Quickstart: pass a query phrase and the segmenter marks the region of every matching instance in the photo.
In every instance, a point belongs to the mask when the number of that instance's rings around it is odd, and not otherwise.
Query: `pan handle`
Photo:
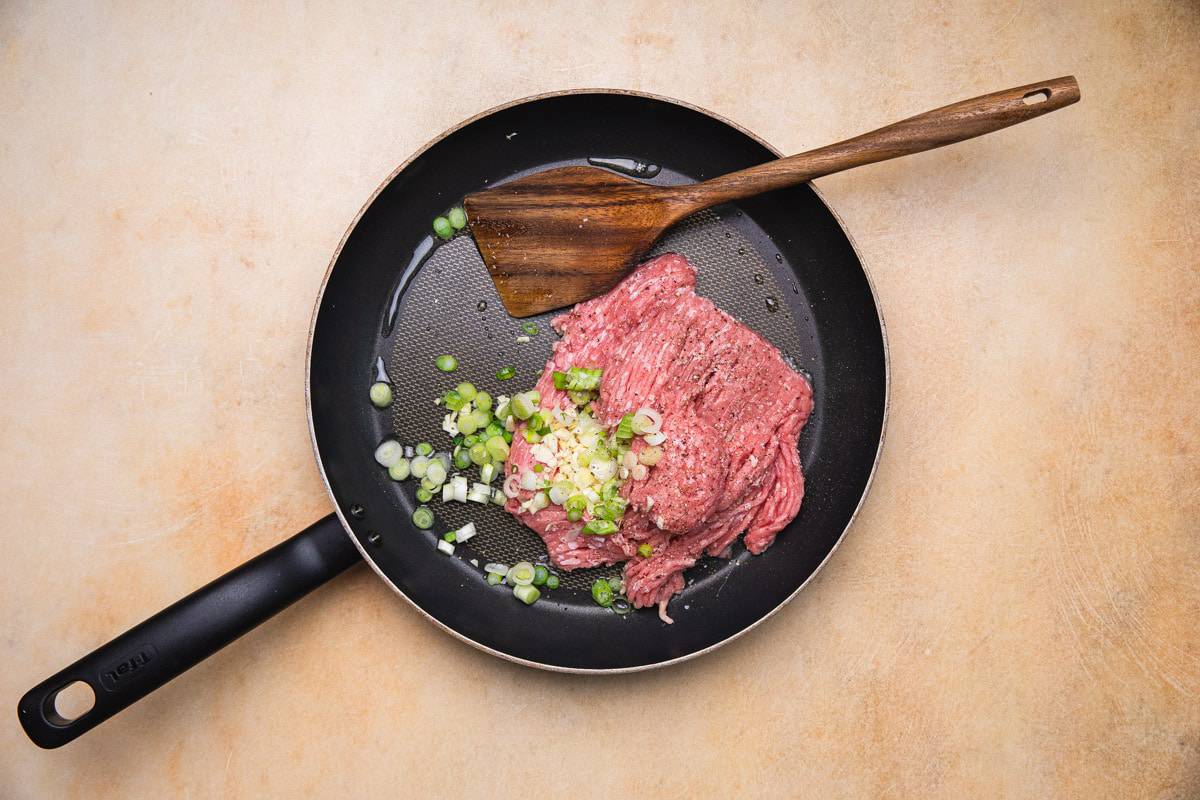
[[[330,515],[198,590],[121,635],[28,691],[18,703],[18,718],[28,736],[38,746],[49,749],[66,744],[179,675],[361,560],[360,555],[336,516]],[[90,710],[68,721],[56,710],[55,701],[60,691],[77,682],[87,683],[96,698]]]

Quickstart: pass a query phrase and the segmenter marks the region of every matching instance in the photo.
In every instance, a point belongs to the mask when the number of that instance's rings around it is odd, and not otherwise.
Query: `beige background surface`
[[[8,3],[0,4],[0,407],[2,571],[0,794],[6,797],[482,797],[516,790],[528,796],[661,797],[1191,798],[1200,795],[1200,434],[1194,414],[1200,387],[1199,170],[1200,14],[1195,3],[1003,3],[972,4],[542,4],[463,3],[347,5]],[[343,229],[382,178],[421,144],[463,118],[508,99],[570,86],[628,87],[679,97],[737,120],[785,151],[799,151],[968,95],[1068,73],[1079,76],[1083,103],[1000,135],[818,182],[871,266],[890,333],[893,379],[889,436],[873,491],[851,535],[799,599],[753,634],[707,657],[669,670],[603,680],[539,673],[483,655],[435,630],[364,569],[342,578],[74,745],[43,753],[22,737],[13,710],[20,692],[104,640],[328,511],[307,440],[303,395],[304,343],[315,289]]]

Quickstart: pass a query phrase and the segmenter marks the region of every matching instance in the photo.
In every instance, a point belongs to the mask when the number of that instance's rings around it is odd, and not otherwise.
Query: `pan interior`
[[[504,314],[472,241],[464,235],[434,247],[429,223],[472,191],[521,174],[601,157],[662,165],[652,183],[690,182],[742,169],[777,156],[768,147],[723,120],[684,105],[623,91],[556,93],[482,114],[431,144],[390,177],[354,223],[326,279],[312,331],[308,384],[312,430],[320,467],[347,528],[380,576],[433,620],[472,644],[530,665],[567,670],[641,669],[702,653],[750,628],[784,603],[825,560],[851,521],[873,473],[886,405],[886,353],[877,307],[861,263],[841,225],[810,186],[796,186],[695,216],[670,231],[655,251],[678,250],[699,267],[699,292],[773,342],[812,378],[815,407],[799,443],[806,491],[799,515],[759,558],[737,547],[731,560],[704,560],[687,572],[688,586],[670,603],[675,625],[665,626],[651,610],[619,616],[592,603],[587,588],[594,574],[561,572],[565,585],[526,607],[502,587],[488,586],[480,571],[489,560],[544,559],[542,542],[494,506],[430,503],[437,518],[433,531],[418,530],[411,523],[416,483],[391,481],[370,455],[384,437],[448,448],[435,397],[462,379],[494,394],[526,389],[535,383],[555,338],[546,317],[535,320],[541,331],[526,344],[516,343],[521,325]],[[376,409],[365,400],[378,364],[390,374],[396,400],[389,410]],[[481,533],[448,557],[434,549],[438,536],[471,519]],[[462,366],[450,376],[436,371],[432,360],[441,353],[455,354]],[[496,381],[495,370],[511,364],[518,372],[511,382]]]
[[[390,337],[388,372],[396,388],[391,421],[394,436],[405,445],[428,440],[438,451],[450,449],[449,437],[440,427],[445,410],[432,401],[460,381],[467,381],[495,396],[533,388],[558,338],[549,322],[559,311],[524,321],[535,323],[540,331],[521,344],[522,321],[507,316],[474,242],[465,232],[433,249],[422,263],[418,255],[415,272],[406,276]],[[652,250],[651,256],[672,251],[684,255],[697,269],[697,291],[779,348],[790,363],[810,377],[825,374],[806,295],[767,236],[736,206],[723,206],[694,215],[668,231]],[[542,539],[499,508],[434,500],[440,530],[453,530],[472,520],[481,534],[457,550],[457,557],[510,564],[523,560],[548,563]],[[619,565],[559,573],[563,583],[555,597],[568,603],[591,603],[589,588],[597,577],[619,574]],[[739,541],[732,559],[706,558],[687,576],[723,579],[745,553]],[[439,354],[454,354],[460,363],[457,371],[448,375],[429,368]],[[804,436],[801,441],[802,462],[811,463],[818,437]],[[654,183],[683,183],[686,177],[665,168]],[[503,366],[516,367],[516,378],[500,382],[494,375]],[[821,404],[817,402],[809,426],[818,427]],[[395,491],[410,494],[416,489],[410,484]],[[821,386],[814,385],[815,399],[820,399]],[[390,322],[385,317],[380,330],[387,330]]]

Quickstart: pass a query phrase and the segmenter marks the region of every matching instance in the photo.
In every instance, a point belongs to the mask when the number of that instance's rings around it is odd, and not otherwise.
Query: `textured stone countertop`
[[[1193,798],[1200,795],[1200,230],[1200,9],[1193,3],[1002,2],[969,4],[763,3],[385,3],[269,7],[261,3],[6,3],[0,6],[0,438],[4,568],[0,576],[1,696],[11,709],[0,729],[0,795],[11,798],[480,797],[515,791],[530,797]],[[841,548],[803,594],[759,629],[715,653],[670,669],[620,677],[584,678],[527,670],[473,650],[434,628],[364,568],[342,577],[79,741],[58,751],[39,751],[19,731],[14,704],[25,689],[130,625],[329,512],[311,453],[303,400],[305,341],[315,290],[343,230],[383,177],[420,145],[466,117],[507,100],[559,88],[609,86],[672,95],[729,117],[792,153],[964,97],[1071,72],[1080,79],[1082,103],[1000,134],[817,182],[869,263],[889,330],[893,374],[889,433],[872,493]]]

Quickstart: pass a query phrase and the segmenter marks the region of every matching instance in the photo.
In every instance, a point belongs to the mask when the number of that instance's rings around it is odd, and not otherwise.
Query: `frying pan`
[[[676,624],[666,626],[651,609],[620,616],[592,602],[588,588],[595,577],[620,574],[616,568],[560,573],[563,585],[527,607],[503,587],[488,586],[479,565],[489,562],[546,561],[542,541],[495,506],[434,504],[438,524],[429,532],[412,526],[415,484],[392,482],[372,457],[384,438],[445,443],[434,398],[462,379],[496,395],[532,387],[554,342],[548,316],[535,320],[542,332],[518,345],[519,324],[505,315],[473,242],[465,235],[440,244],[430,237],[430,221],[472,191],[548,167],[592,162],[665,184],[703,180],[777,158],[779,153],[747,131],[702,109],[664,98],[622,91],[596,90],[544,95],[502,106],[467,121],[432,142],[395,171],[367,202],[336,250],[319,292],[307,350],[307,406],[316,459],[336,512],[128,631],[30,690],[18,703],[19,720],[34,743],[49,748],[67,743],[170,680],[339,573],[363,560],[431,622],[475,647],[523,665],[566,672],[623,672],[667,665],[708,652],[756,626],[792,598],[828,558],[852,520],[869,486],[880,449],[887,405],[888,365],[884,331],[870,280],[845,230],[810,184],[699,213],[667,232],[655,252],[680,251],[698,267],[698,291],[773,342],[813,382],[815,407],[799,443],[807,487],[800,513],[765,554],[753,558],[738,544],[728,559],[705,558],[687,573],[687,587],[670,603]],[[96,693],[93,708],[73,720],[55,710],[57,693],[80,680]],[[437,536],[473,519],[481,533],[448,557],[435,550]],[[384,373],[394,386],[395,402],[384,411],[367,402],[368,387]],[[443,351],[456,354],[461,366],[452,376],[437,372],[432,360]],[[501,384],[494,372],[515,365],[517,378]]]

